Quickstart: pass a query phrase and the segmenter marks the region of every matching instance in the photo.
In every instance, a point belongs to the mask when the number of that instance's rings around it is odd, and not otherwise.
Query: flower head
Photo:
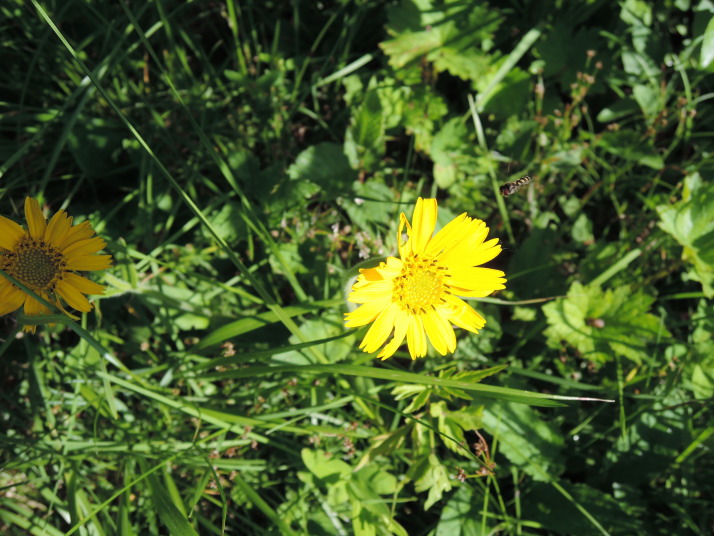
[[[373,323],[359,347],[370,353],[379,349],[392,333],[393,337],[376,356],[384,360],[393,355],[406,338],[411,359],[426,356],[427,338],[441,355],[453,352],[457,345],[452,324],[475,333],[485,325],[485,320],[469,305],[459,297],[484,297],[496,290],[505,288],[505,274],[501,271],[478,266],[496,257],[501,251],[497,238],[484,242],[489,230],[483,221],[461,214],[433,236],[437,216],[437,200],[418,198],[410,226],[405,214],[401,214],[398,234],[399,258],[389,257],[376,268],[362,269],[347,300],[362,305],[346,315],[346,327],[355,327]],[[406,226],[407,240],[402,242],[402,232]]]
[[[34,292],[64,311],[60,298],[76,310],[87,313],[92,307],[84,294],[103,294],[104,287],[79,275],[74,271],[94,271],[111,267],[111,255],[93,255],[107,245],[100,237],[93,237],[94,231],[88,221],[72,226],[72,219],[62,209],[47,222],[37,201],[27,196],[24,207],[28,230],[24,230],[20,225],[0,215],[0,269],[21,282]],[[51,314],[50,310],[4,277],[0,277],[0,316],[12,312],[24,305],[24,313],[28,316]],[[23,330],[35,333],[35,325],[25,325]]]

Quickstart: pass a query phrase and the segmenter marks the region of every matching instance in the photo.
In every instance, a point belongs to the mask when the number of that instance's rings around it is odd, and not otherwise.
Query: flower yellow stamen
[[[14,253],[4,256],[3,269],[9,274],[36,291],[53,291],[57,280],[61,275],[66,265],[62,253],[52,246],[25,236],[17,245]]]
[[[402,274],[394,280],[393,298],[403,311],[413,314],[422,314],[442,303],[445,290],[443,277],[434,259],[423,259],[415,255],[405,260]]]

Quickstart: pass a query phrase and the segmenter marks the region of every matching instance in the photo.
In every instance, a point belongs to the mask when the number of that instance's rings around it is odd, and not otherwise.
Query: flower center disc
[[[401,275],[395,279],[395,294],[396,301],[403,310],[416,314],[421,313],[441,303],[444,292],[443,280],[433,260],[423,260],[415,257],[406,261]]]
[[[54,286],[54,280],[62,273],[63,255],[53,247],[42,242],[30,239],[22,241],[17,247],[15,252],[9,260],[7,271],[23,283],[35,290],[51,290]]]

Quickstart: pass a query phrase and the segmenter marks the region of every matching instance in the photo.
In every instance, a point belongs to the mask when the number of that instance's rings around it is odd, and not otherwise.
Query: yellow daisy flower
[[[426,355],[428,339],[441,356],[455,351],[456,339],[452,324],[475,333],[485,325],[485,319],[459,297],[484,297],[496,290],[505,288],[505,274],[501,271],[478,266],[496,257],[501,251],[497,238],[484,242],[489,230],[483,221],[471,218],[464,213],[433,235],[437,217],[437,200],[418,198],[410,226],[404,213],[401,214],[398,234],[399,258],[389,257],[376,268],[362,269],[348,297],[349,302],[361,304],[356,310],[345,314],[347,327],[356,327],[373,323],[359,347],[369,354],[378,350],[393,332],[393,337],[377,356],[383,360],[393,355],[406,338],[412,360]],[[406,226],[407,240],[402,244],[402,232]]]
[[[47,222],[37,201],[27,196],[24,206],[28,229],[24,230],[20,225],[0,215],[0,269],[17,279],[41,297],[54,304],[66,313],[60,302],[60,298],[76,310],[87,313],[93,307],[83,294],[103,294],[104,287],[77,274],[73,271],[94,271],[111,267],[111,255],[93,255],[107,245],[100,237],[93,237],[94,231],[88,221],[72,226],[72,219],[62,209]],[[24,315],[31,316],[51,314],[49,309],[3,277],[0,277],[0,316],[14,311],[24,305]],[[36,325],[25,325],[23,330],[35,333]]]

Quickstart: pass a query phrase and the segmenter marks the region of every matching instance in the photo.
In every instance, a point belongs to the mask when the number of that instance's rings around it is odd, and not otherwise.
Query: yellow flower
[[[355,310],[345,315],[347,327],[359,327],[373,322],[359,348],[369,353],[377,351],[393,332],[393,338],[376,357],[384,359],[392,356],[406,338],[411,358],[425,357],[427,349],[426,337],[441,355],[453,352],[457,345],[452,324],[475,333],[485,325],[485,320],[469,305],[458,297],[484,297],[496,290],[505,288],[505,274],[501,271],[478,266],[496,257],[501,251],[497,238],[484,242],[489,230],[483,221],[471,218],[464,213],[453,220],[433,236],[437,215],[437,200],[418,198],[410,226],[404,213],[401,214],[398,234],[399,258],[389,257],[376,268],[362,269],[347,300],[361,305]],[[402,244],[402,232],[406,225],[407,240]]]
[[[111,255],[93,255],[107,245],[100,237],[93,237],[94,231],[88,221],[72,226],[72,217],[67,216],[65,211],[60,210],[47,223],[37,200],[27,197],[24,206],[28,229],[24,230],[20,225],[0,215],[0,268],[21,282],[33,291],[65,312],[60,302],[60,297],[73,308],[86,313],[93,307],[83,294],[103,294],[104,287],[73,272],[101,270],[111,267]],[[3,277],[0,277],[0,316],[12,312],[24,305],[24,313],[28,316],[51,314],[49,309]],[[24,325],[24,331],[35,332],[36,325]]]

